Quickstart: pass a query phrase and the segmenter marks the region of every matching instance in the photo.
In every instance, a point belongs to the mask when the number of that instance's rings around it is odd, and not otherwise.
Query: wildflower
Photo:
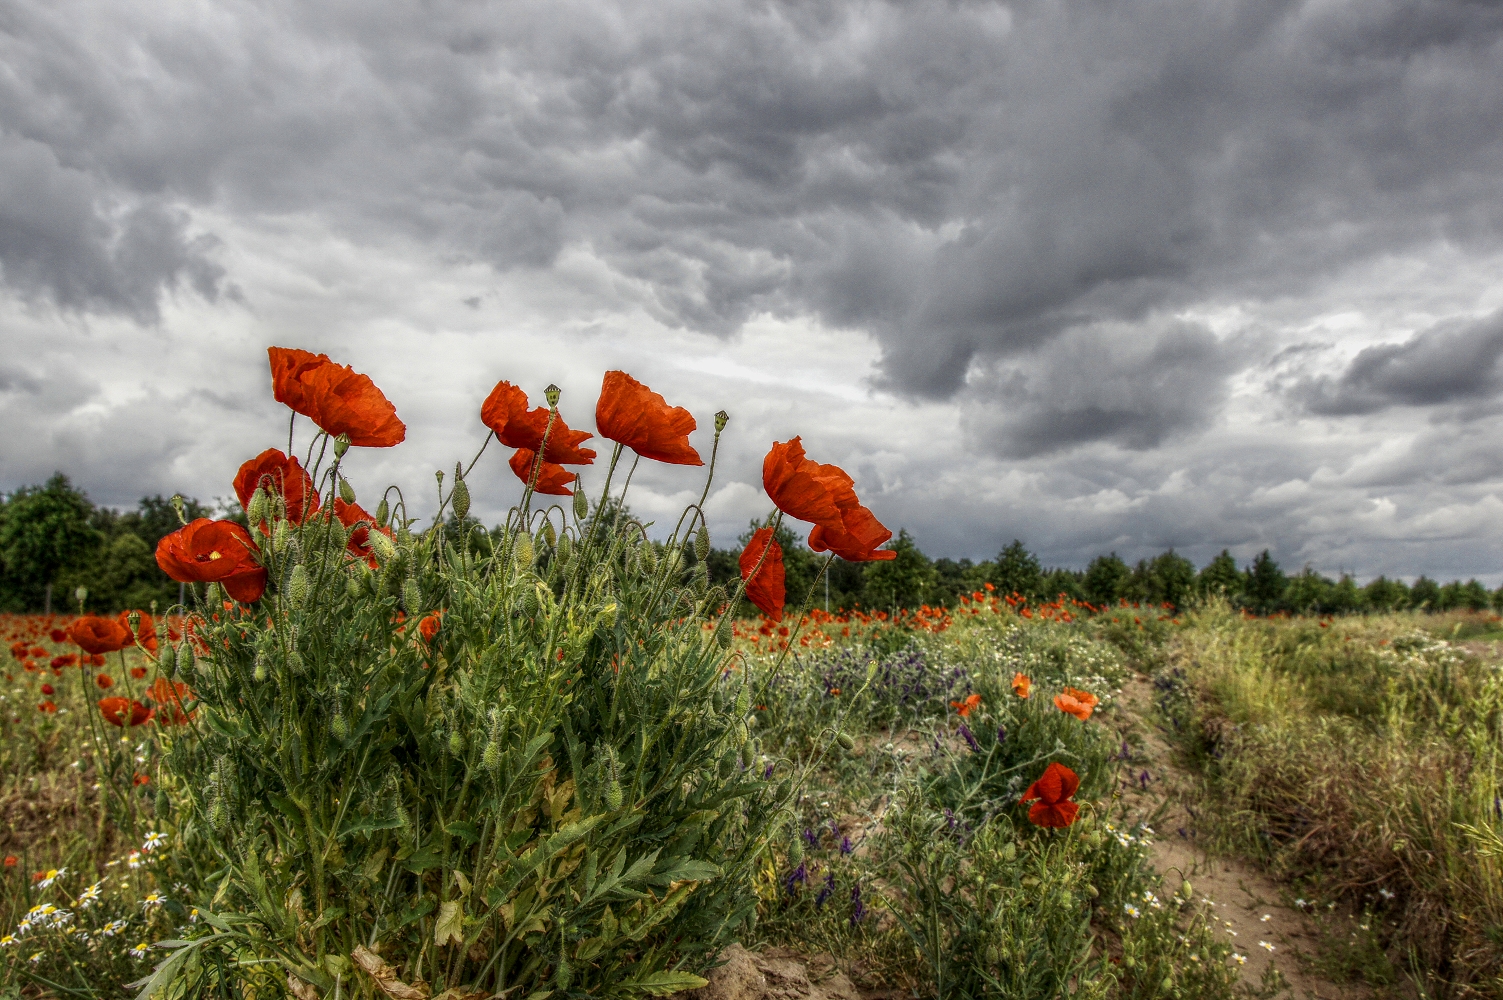
[[[544,461],[537,473],[536,481],[533,488],[536,493],[561,496],[572,496],[573,491],[569,486],[577,477],[561,465]],[[513,454],[508,463],[515,475],[524,483],[533,482],[533,468],[536,458],[536,453],[526,449],[520,449]]]
[[[1076,820],[1079,805],[1069,800],[1078,789],[1080,781],[1077,773],[1063,765],[1055,762],[1048,765],[1043,774],[1026,791],[1019,804],[1039,799],[1030,809],[1029,818],[1035,825],[1057,828],[1067,827]]]
[[[1260,947],[1264,948],[1271,953],[1276,950],[1274,945],[1265,941],[1260,940],[1258,943]]]
[[[129,671],[131,677],[138,680],[143,679],[146,675],[147,671],[145,667],[131,667]]]
[[[49,870],[43,874],[41,878],[37,880],[39,888],[48,888],[60,878],[68,874],[68,869],[62,868]]]
[[[32,964],[39,964],[43,956],[43,952],[39,951],[30,955],[28,961]]]
[[[815,901],[817,909],[822,907],[829,897],[834,891],[836,886],[834,873],[832,872],[827,875],[825,882],[817,896]]]
[[[572,464],[581,465],[592,464],[596,456],[595,450],[578,448],[581,443],[593,436],[589,432],[570,429],[559,414],[555,414],[549,429],[550,410],[547,406],[528,410],[528,399],[524,391],[507,381],[501,381],[495,386],[482,405],[480,420],[494,432],[501,443],[509,447],[530,452],[534,456],[543,445],[545,431],[547,436],[545,462],[552,465]],[[532,456],[526,462],[531,465]]]
[[[141,942],[127,951],[132,958],[139,959],[143,958],[148,954],[150,947],[149,943]]]
[[[44,714],[53,714],[58,711],[58,707],[54,702],[49,699],[38,704],[37,709]]]
[[[133,775],[132,782],[133,786],[141,786],[149,783],[151,778],[147,774],[137,773]]]
[[[1390,900],[1395,897],[1395,893],[1385,888],[1380,888],[1378,891],[1380,896],[1385,900]]]
[[[268,350],[273,377],[274,397],[295,411],[306,416],[332,437],[347,433],[351,444],[363,447],[391,447],[405,440],[405,426],[396,415],[394,408],[369,377],[332,362],[327,356],[294,349],[272,347]]]
[[[1012,679],[1011,686],[1015,694],[1020,698],[1026,699],[1030,696],[1031,682],[1031,678],[1027,675],[1017,671]]]
[[[1083,721],[1089,718],[1098,700],[1094,695],[1072,688],[1066,687],[1061,694],[1054,698],[1054,705],[1063,712],[1070,714]]]
[[[738,558],[742,578],[746,583],[745,597],[774,622],[782,620],[785,597],[785,568],[781,546],[776,542],[772,527],[757,529]]]
[[[10,947],[18,943],[17,938],[12,934],[7,934],[0,938],[0,947]]]
[[[971,711],[981,703],[981,695],[973,693],[965,698],[963,702],[951,701],[950,705],[957,710],[957,714],[962,717],[968,717]]]
[[[101,654],[118,651],[132,640],[129,629],[117,621],[92,615],[88,615],[75,620],[68,628],[69,637],[86,652],[92,654]]]
[[[423,617],[420,621],[418,630],[421,637],[425,642],[431,642],[440,629],[441,621],[438,615],[434,614],[430,614]]]
[[[862,898],[859,883],[852,888],[851,896],[852,904],[852,910],[850,921],[853,926],[858,923],[864,918],[866,911]]]
[[[1232,960],[1236,962],[1239,965],[1245,965],[1247,959],[1246,956],[1233,952],[1231,956]]]
[[[122,919],[118,919],[109,922],[101,928],[100,933],[106,937],[111,937],[125,929],[126,925],[126,921]]]
[[[1260,917],[1260,922],[1268,922],[1271,918],[1271,914],[1265,914]]]
[[[623,371],[609,371],[605,374],[596,409],[596,426],[602,436],[630,448],[640,456],[664,463],[697,466],[703,465],[703,461],[688,440],[688,434],[698,427],[694,418],[685,408],[669,406],[662,396]]]
[[[42,694],[49,696],[54,695],[55,690],[50,683],[44,683],[40,689]]]
[[[1137,907],[1136,907],[1130,903],[1124,903],[1124,912],[1131,917],[1135,919],[1139,918],[1141,914]]]
[[[162,906],[165,900],[158,891],[151,891],[142,899],[141,903],[143,910],[147,910],[155,906]]]
[[[103,690],[107,690],[113,686],[113,680],[108,674],[98,674],[95,678],[95,682],[98,687]]]
[[[166,840],[165,834],[154,831],[148,831],[146,834],[146,839],[141,850],[149,852],[156,848],[162,846]]]
[[[790,516],[838,531],[846,530],[842,512],[860,506],[851,477],[837,466],[819,464],[806,457],[800,438],[796,437],[785,443],[775,443],[764,458],[763,473],[764,488],[776,506]]]
[[[98,706],[105,720],[118,727],[141,725],[154,717],[154,711],[138,701],[122,697],[109,697],[99,701]]]
[[[965,741],[972,752],[979,752],[981,748],[979,743],[970,729],[963,723],[959,727],[959,733]]]
[[[848,835],[842,837],[839,847],[839,852],[842,856],[851,854],[853,851],[853,846]]]
[[[157,704],[159,710],[158,717],[163,724],[184,724],[192,718],[192,714],[184,709],[184,702],[193,700],[194,694],[187,684],[182,682],[175,682],[159,677],[145,693]]]
[[[255,561],[252,541],[248,531],[236,522],[199,518],[161,539],[156,549],[156,562],[170,578],[182,582],[220,582],[231,597],[245,603],[254,603],[266,589],[267,571]]]
[[[302,468],[297,457],[284,455],[279,449],[270,448],[241,465],[233,481],[233,487],[242,507],[248,509],[253,495],[258,487],[264,487],[271,493],[280,495],[285,503],[287,520],[293,524],[302,524],[320,508],[321,500],[309,473]]]
[[[61,643],[67,640],[68,636],[66,630],[54,628],[49,633],[52,642],[57,643]]]
[[[4,857],[3,864],[5,868],[12,868],[17,866],[18,862],[17,856],[13,855],[8,855]]]
[[[81,909],[87,909],[95,902],[101,898],[101,892],[102,880],[91,885],[84,890],[75,901],[75,905]]]
[[[785,888],[788,894],[792,895],[796,892],[795,885],[807,883],[807,867],[805,863],[800,863],[800,865],[791,873],[785,878]]]
[[[128,855],[126,861],[128,866],[132,871],[140,868],[142,864],[140,860],[141,856],[141,852],[137,851],[131,851]]]

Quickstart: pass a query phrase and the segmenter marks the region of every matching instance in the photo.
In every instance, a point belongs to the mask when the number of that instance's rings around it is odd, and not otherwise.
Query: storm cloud
[[[0,418],[29,432],[5,443],[6,490],[64,464],[111,499],[184,487],[211,496],[227,462],[276,423],[254,400],[264,344],[297,342],[354,361],[409,351],[382,385],[443,425],[410,457],[382,456],[381,473],[414,478],[435,449],[469,446],[461,396],[523,371],[582,395],[604,364],[624,365],[711,409],[739,402],[738,428],[759,442],[821,426],[827,449],[936,550],[982,556],[1017,532],[1063,562],[1093,546],[1329,554],[1317,536],[1387,497],[1395,519],[1338,551],[1381,564],[1409,518],[1482,504],[1500,482],[1479,435],[1496,428],[1503,236],[1503,8],[1487,2],[1068,2],[560,3],[304,4],[234,0],[130,9],[96,0],[12,3],[0,20],[0,323]],[[757,444],[735,453],[716,531],[736,530],[753,511]],[[680,487],[648,473],[642,503],[668,510]],[[209,440],[182,431],[188,408],[218,416],[193,423]],[[1029,506],[1077,510],[1074,528]]]

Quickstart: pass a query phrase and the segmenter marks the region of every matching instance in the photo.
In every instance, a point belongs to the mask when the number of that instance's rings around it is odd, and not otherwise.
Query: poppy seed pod
[[[456,478],[451,496],[455,518],[462,520],[467,517],[470,507],[470,496],[468,488],[463,478]]]
[[[165,674],[170,676],[174,673],[176,664],[176,650],[170,643],[161,645],[161,652],[159,656],[159,662],[160,670]]]
[[[290,600],[295,607],[302,607],[308,593],[308,574],[304,564],[300,563],[292,568],[288,589],[288,595]]]
[[[842,732],[837,734],[836,739],[837,743],[844,749],[848,751],[853,750],[855,745],[853,738],[846,733]]]
[[[341,499],[347,504],[354,504],[356,501],[356,495],[354,490],[346,478],[340,477],[338,489]]]
[[[556,384],[550,384],[544,389],[545,397],[550,407],[556,407],[561,395],[561,390]]]
[[[351,444],[351,436],[347,433],[340,433],[335,437],[334,444],[334,448],[336,459],[342,458],[347,451]]]
[[[525,568],[529,567],[533,564],[535,554],[532,540],[529,534],[519,531],[514,537],[514,558],[518,566]]]
[[[402,592],[403,607],[409,615],[419,615],[422,610],[422,600],[421,591],[415,579],[408,579],[404,585]]]
[[[714,422],[715,430],[717,434],[723,431],[729,420],[729,415],[725,410],[719,410],[714,416]]]
[[[375,513],[376,520],[379,527],[384,527],[387,525],[389,516],[389,506],[387,501],[384,496],[377,505]]]
[[[578,477],[575,481],[575,488],[573,496],[573,511],[576,519],[582,520],[588,515],[588,501],[583,490],[582,483]]]
[[[270,500],[265,489],[258,486],[254,492],[246,508],[247,517],[250,524],[260,526],[265,522],[269,510]]]
[[[711,550],[711,543],[707,526],[702,524],[695,537],[694,549],[697,558],[702,565],[707,560]]]
[[[787,853],[787,861],[789,865],[796,867],[803,863],[804,857],[804,847],[802,837],[795,833],[791,839]]]
[[[624,797],[620,782],[612,780],[606,785],[604,800],[609,810],[614,811],[619,810],[623,805]]]

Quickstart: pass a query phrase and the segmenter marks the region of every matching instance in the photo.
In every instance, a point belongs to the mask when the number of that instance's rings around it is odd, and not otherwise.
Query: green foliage
[[[1121,598],[1125,596],[1130,572],[1124,561],[1114,553],[1097,556],[1087,568],[1082,584],[1087,601],[1099,606],[1115,604]]]
[[[53,587],[61,570],[77,561],[99,544],[99,535],[89,523],[92,506],[84,495],[73,487],[66,476],[57,472],[41,487],[24,487],[12,495],[0,510],[0,554],[11,589],[30,606],[41,602],[50,609],[53,602]],[[39,590],[43,601],[36,602]]]
[[[922,603],[933,587],[936,577],[933,564],[918,548],[907,531],[903,529],[884,548],[898,553],[895,559],[870,562],[866,565],[864,591],[868,605],[880,610],[890,610],[894,608],[914,608]]]
[[[1233,598],[1242,593],[1243,577],[1237,567],[1236,562],[1226,549],[1224,550],[1202,569],[1197,578],[1197,590],[1204,596],[1222,596]]]
[[[1037,557],[1027,550],[1021,540],[1016,539],[998,554],[990,580],[1004,595],[1016,593],[1033,600],[1044,595],[1044,578]],[[1054,595],[1049,593],[1048,598],[1053,599]]]
[[[1249,606],[1264,614],[1277,609],[1281,606],[1288,585],[1287,578],[1266,548],[1256,557],[1245,575],[1243,586],[1243,595]]]

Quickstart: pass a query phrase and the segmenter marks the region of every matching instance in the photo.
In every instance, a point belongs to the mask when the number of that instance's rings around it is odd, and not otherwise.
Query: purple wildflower
[[[822,906],[834,892],[836,887],[834,874],[832,872],[828,874],[824,884],[818,894],[815,901],[817,908]]]
[[[848,836],[843,836],[839,846],[839,853],[842,855],[847,855],[853,852],[853,847]]]
[[[785,887],[788,894],[793,895],[796,891],[795,884],[807,884],[808,874],[806,864],[801,863],[793,872],[788,875],[785,881]]]
[[[965,723],[961,723],[959,727],[960,734],[966,742],[969,748],[973,752],[979,752],[981,748],[979,743],[972,732]]]
[[[861,899],[861,893],[859,884],[853,886],[851,895],[852,903],[852,911],[850,919],[852,925],[854,925],[862,920],[866,914],[866,909]]]

